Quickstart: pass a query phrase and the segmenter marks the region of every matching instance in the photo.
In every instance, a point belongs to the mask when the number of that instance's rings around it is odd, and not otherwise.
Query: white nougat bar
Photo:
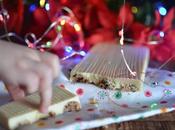
[[[81,82],[90,83],[105,89],[108,89],[124,91],[129,91],[133,92],[138,91],[142,88],[143,82],[145,76],[145,72],[147,68],[149,59],[149,49],[145,47],[135,47],[127,45],[123,46],[124,53],[127,62],[132,71],[136,72],[136,77],[132,76],[127,67],[122,56],[121,51],[121,47],[115,44],[111,44],[107,43],[109,44],[98,44],[90,50],[90,51],[81,62],[72,69],[70,76],[70,80],[74,82]]]
[[[18,101],[14,101],[9,103],[2,106],[0,106],[0,124],[4,126],[5,128],[10,129],[15,129],[21,125],[31,124],[32,123],[42,118],[50,116],[49,115],[49,114],[53,114],[55,115],[63,113],[65,111],[71,111],[71,109],[74,109],[75,111],[80,109],[80,102],[78,96],[64,89],[59,87],[55,87],[54,89],[53,87],[53,92],[52,103],[50,107],[49,108],[49,112],[51,113],[47,114],[43,114],[38,111],[40,99],[39,93],[37,92],[31,95],[26,97],[25,99]]]

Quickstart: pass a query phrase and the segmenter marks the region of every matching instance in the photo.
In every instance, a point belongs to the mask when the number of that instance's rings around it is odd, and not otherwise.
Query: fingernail
[[[41,107],[40,110],[40,112],[44,114],[48,114],[48,109],[45,107]]]

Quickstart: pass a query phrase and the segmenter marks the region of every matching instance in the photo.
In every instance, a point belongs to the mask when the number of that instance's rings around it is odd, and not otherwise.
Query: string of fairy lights
[[[7,27],[7,21],[9,18],[10,17],[7,10],[4,8],[3,3],[1,0],[1,4],[0,19],[4,25],[5,34],[1,35],[0,38],[0,39],[4,38],[8,38],[6,39],[11,42],[10,37],[14,37],[19,40],[25,42],[29,48],[40,50],[42,52],[47,51],[53,48],[58,44],[64,43],[64,41],[63,30],[65,25],[68,24],[72,27],[73,27],[75,31],[78,36],[79,45],[80,47],[80,51],[76,51],[70,46],[64,46],[64,50],[68,53],[65,54],[68,54],[61,59],[62,61],[72,57],[75,55],[79,55],[84,56],[86,55],[86,52],[82,50],[81,50],[84,46],[84,42],[82,29],[80,24],[74,15],[72,11],[72,10],[67,7],[63,7],[62,10],[62,12],[66,12],[67,13],[66,15],[64,14],[60,16],[53,22],[51,24],[42,35],[38,38],[35,37],[37,36],[33,33],[27,33],[24,38],[22,38],[15,33],[13,32],[8,32]],[[56,38],[52,41],[41,42],[52,29],[55,29],[57,34]],[[45,7],[45,8],[48,12],[49,8],[49,4],[44,0],[40,0],[40,2],[39,2],[41,7]],[[35,5],[31,5],[29,9],[31,10],[29,11],[34,11],[35,7],[36,9]]]

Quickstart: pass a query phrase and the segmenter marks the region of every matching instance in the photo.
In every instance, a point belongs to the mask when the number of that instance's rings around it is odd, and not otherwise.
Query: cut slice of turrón
[[[143,81],[145,77],[145,72],[147,68],[149,60],[149,49],[145,47],[135,47],[127,45],[123,46],[123,49],[126,60],[128,64],[132,71],[136,72],[136,76],[131,75],[131,74],[126,65],[122,56],[121,49],[122,48],[118,45],[114,44],[98,44],[94,47],[93,47],[80,63],[75,66],[72,70],[70,76],[70,80],[74,82],[81,82],[94,84],[101,88],[108,89],[125,91],[129,91],[133,92],[138,91],[142,88],[143,84],[142,80]]]

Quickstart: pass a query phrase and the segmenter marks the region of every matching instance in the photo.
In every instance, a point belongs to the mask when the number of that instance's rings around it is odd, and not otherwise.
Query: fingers
[[[52,95],[52,89],[49,83],[47,84],[46,85],[44,81],[41,82],[40,92],[41,100],[40,107],[40,111],[43,113],[47,113],[48,112],[48,108],[51,103]]]
[[[19,97],[21,98],[25,96],[25,92],[28,93],[32,93],[36,91],[37,90],[39,90],[41,97],[41,106],[40,108],[41,112],[47,112],[47,109],[51,102],[52,94],[52,83],[53,79],[57,77],[59,72],[59,67],[60,69],[58,57],[54,55],[47,52],[41,53],[38,51],[26,48],[22,46],[7,44],[9,45],[3,44],[7,46],[1,46],[0,48],[0,52],[4,55],[0,55],[0,58],[2,62],[0,68],[0,79],[7,83],[7,88],[10,93],[14,99],[18,99]],[[8,53],[9,50],[12,53]]]
[[[27,69],[29,66],[29,60],[32,61],[36,61],[44,64],[50,67],[51,71],[52,71],[53,77],[54,78],[58,77],[58,75],[60,71],[60,67],[59,58],[55,55],[48,52],[43,52],[45,53],[37,53],[38,56],[36,56],[41,58],[38,60],[38,58],[36,59],[32,58],[32,56],[29,57],[28,55],[28,57],[24,56],[23,59],[25,60],[20,60],[17,62],[17,66],[22,69]]]
[[[4,73],[4,75],[3,80],[6,88],[11,96],[13,100],[17,100],[23,98],[25,95],[25,93],[23,89],[21,89],[17,81],[17,77],[19,77],[18,73],[17,73],[14,71],[13,70],[10,74],[10,71],[6,71],[6,73]]]
[[[18,81],[20,87],[24,90],[25,90],[26,95],[27,94],[31,94],[37,91],[39,87],[39,81],[40,83],[39,79],[40,80],[38,75],[35,73],[31,71],[22,71],[20,72],[18,77],[19,77],[17,81]]]
[[[53,77],[52,70],[47,66],[43,64],[37,63],[36,64],[37,68],[40,68],[38,69],[37,69],[34,71],[38,73],[36,74],[39,74],[41,78],[40,81],[40,85],[39,89],[41,98],[40,111],[44,113],[47,113],[49,105],[51,104],[52,94],[52,85]]]
[[[60,69],[58,57],[52,54],[46,52],[44,53],[36,53],[39,55],[40,59],[41,60],[36,60],[32,58],[29,57],[25,57],[25,56],[17,62],[16,63],[17,70],[15,75],[19,75],[16,77],[12,77],[16,80],[19,87],[15,90],[19,90],[22,91],[22,95],[24,96],[26,91],[27,94],[30,94],[39,90],[40,96],[40,108],[39,108],[42,113],[46,113],[48,112],[48,108],[51,103],[52,95],[52,85],[53,79],[57,77],[59,73]]]
[[[6,83],[5,84],[5,85],[10,94],[14,100],[16,100],[22,98],[27,94],[30,94],[36,92],[38,89],[39,83],[39,79],[38,77],[34,72],[30,71],[25,71],[17,70],[17,73],[15,74],[11,74],[14,76],[12,76],[8,79],[12,82]]]
[[[49,65],[52,70],[53,76],[54,78],[58,77],[58,75],[60,71],[60,65],[58,56],[55,55],[47,52],[43,52],[45,53],[40,53],[41,61],[42,61],[48,65],[48,67]]]
[[[47,113],[49,105],[51,104],[52,94],[52,84],[53,78],[52,69],[48,66],[40,62],[29,60],[28,60],[24,62],[28,64],[27,69],[35,73],[36,73],[39,78],[39,84],[38,82],[39,89],[38,87],[40,94],[41,98],[40,107],[40,111],[44,113]],[[31,84],[30,82],[27,84]]]
[[[19,87],[14,86],[6,84],[5,85],[6,87],[13,100],[17,100],[22,98],[26,95],[25,94],[24,90]]]

